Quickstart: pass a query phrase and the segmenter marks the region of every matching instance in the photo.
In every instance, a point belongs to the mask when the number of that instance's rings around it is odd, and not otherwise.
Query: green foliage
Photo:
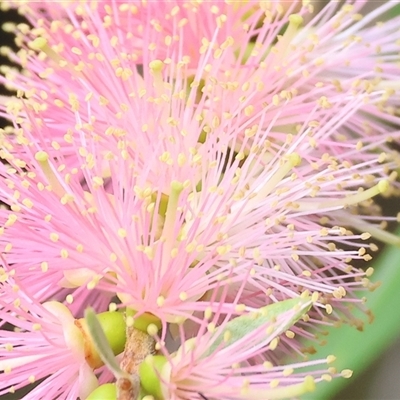
[[[347,326],[329,329],[328,344],[318,349],[317,353],[311,357],[315,359],[325,357],[333,353],[337,358],[335,365],[339,370],[346,368],[354,370],[353,376],[357,376],[376,360],[382,352],[390,346],[400,333],[400,250],[395,247],[388,247],[381,255],[373,265],[376,271],[372,278],[373,282],[381,282],[381,286],[371,293],[367,293],[367,306],[372,312],[375,318],[371,324],[366,325],[362,333],[353,327]],[[303,396],[301,400],[327,400],[331,398],[347,385],[351,381],[344,379],[335,379],[331,382],[325,382],[317,385],[315,392]],[[400,228],[397,233],[400,237]],[[363,318],[360,312],[359,317]]]

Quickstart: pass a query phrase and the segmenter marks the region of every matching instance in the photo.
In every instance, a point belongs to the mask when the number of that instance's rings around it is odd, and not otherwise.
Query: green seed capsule
[[[168,362],[164,356],[160,355],[150,355],[140,364],[139,369],[139,374],[142,388],[148,393],[153,396],[157,400],[166,400],[162,388],[162,384],[160,381],[159,376],[161,375],[164,379],[168,381],[168,376],[163,376],[168,374],[169,369],[167,364]]]
[[[102,385],[98,387],[88,396],[86,400],[117,400],[117,389],[115,384],[113,383],[108,383]]]
[[[107,338],[111,348],[116,356],[117,355],[123,352],[125,346],[126,340],[126,327],[124,317],[122,313],[118,312],[104,312],[97,315],[99,321]]]
[[[122,353],[124,349],[126,341],[126,326],[123,314],[115,311],[116,312],[105,312],[97,314],[97,318],[103,330],[109,344],[115,356]],[[94,369],[101,367],[103,362],[96,350],[93,342],[88,330],[87,324],[84,318],[82,318],[75,321],[75,325],[80,329],[84,339],[84,346],[85,358],[88,364]]]
[[[154,324],[158,329],[162,329],[162,324],[159,318],[154,315],[149,313],[145,313],[136,318],[135,317],[136,311],[128,308],[126,309],[127,323],[129,327],[129,322],[131,320],[133,321],[133,325],[130,325],[139,330],[143,332],[147,333],[147,329],[150,324]]]

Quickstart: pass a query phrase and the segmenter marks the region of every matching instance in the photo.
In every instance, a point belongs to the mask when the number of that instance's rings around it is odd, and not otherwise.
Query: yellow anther
[[[49,158],[48,153],[47,153],[43,151],[39,151],[35,154],[35,158],[39,163],[47,162]]]
[[[382,193],[386,192],[389,188],[390,185],[388,181],[386,180],[381,180],[378,184],[378,188],[380,193]]]
[[[161,99],[164,93],[164,84],[163,80],[162,71],[164,67],[165,64],[160,60],[154,60],[149,63],[149,65],[150,71],[153,77],[153,86],[158,97]]]
[[[150,70],[151,69],[154,73],[158,72],[160,72],[162,71],[164,67],[164,63],[160,60],[154,60],[149,63]]]
[[[341,371],[341,376],[346,379],[351,378],[352,374],[353,376],[353,371],[349,369],[345,369]]]
[[[39,37],[33,40],[34,41],[29,42],[28,46],[34,50],[42,50],[46,48],[47,45],[48,47],[48,43],[46,39],[42,37]]]
[[[336,359],[337,358],[333,355],[329,355],[326,359],[326,363],[329,364],[333,363]]]
[[[293,153],[289,155],[289,160],[293,167],[294,167],[298,166],[301,162],[301,158],[298,153]]]
[[[186,301],[188,297],[187,293],[185,292],[181,292],[179,295],[180,300],[182,301]]]
[[[293,14],[289,16],[289,23],[295,27],[297,28],[301,25],[303,24],[304,20],[302,16],[298,14]]]
[[[158,328],[155,324],[151,323],[150,323],[147,328],[147,333],[151,336],[155,336],[158,332],[159,329]]]

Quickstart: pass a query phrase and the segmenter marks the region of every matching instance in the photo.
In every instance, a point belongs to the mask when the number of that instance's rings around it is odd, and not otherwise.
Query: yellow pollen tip
[[[40,162],[47,162],[49,158],[49,156],[46,152],[42,151],[40,151],[35,154],[35,159]]]
[[[164,63],[160,60],[154,60],[149,63],[149,65],[150,69],[154,72],[160,72],[162,71],[164,67]]]
[[[329,364],[333,363],[336,359],[336,357],[332,355],[329,355],[326,360],[327,364]]]
[[[182,191],[184,187],[183,184],[177,181],[172,181],[171,184],[171,190],[177,192],[178,195],[181,191]]]
[[[147,329],[147,333],[151,336],[155,336],[158,332],[158,327],[154,324],[152,323],[148,325]]]
[[[332,314],[333,310],[333,308],[330,304],[326,304],[325,308],[328,315]]]
[[[301,298],[306,299],[310,297],[310,293],[309,290],[306,290],[302,292],[300,296]]]
[[[378,184],[378,189],[380,193],[382,193],[386,192],[389,188],[390,185],[388,181],[386,180],[381,180]]]
[[[294,167],[298,166],[301,162],[301,158],[298,153],[293,153],[289,155],[289,160],[293,167]]]
[[[305,389],[305,390],[309,392],[313,392],[314,391],[316,387],[315,382],[313,377],[308,375],[309,376],[306,376],[304,381]]]
[[[179,296],[180,300],[183,301],[187,300],[188,296],[187,293],[183,292],[181,292]]]
[[[315,303],[318,301],[319,297],[319,293],[317,292],[313,292],[312,296],[311,297],[312,302]]]
[[[34,50],[41,50],[47,46],[48,44],[47,40],[45,38],[39,37],[29,43],[29,47],[33,49]]]
[[[132,327],[134,324],[134,318],[131,316],[127,316],[126,319],[126,326],[128,327]]]
[[[349,369],[345,369],[343,370],[342,370],[340,374],[341,374],[342,377],[346,379],[351,378],[352,374],[353,376],[353,371]]]
[[[303,24],[304,20],[302,16],[298,14],[293,14],[289,16],[289,20],[290,24],[296,25],[297,27]]]
[[[365,271],[365,275],[368,277],[372,276],[374,272],[374,269],[371,267],[370,267]]]
[[[157,299],[157,301],[156,301],[158,306],[161,307],[163,306],[165,302],[165,298],[163,296],[159,296]]]

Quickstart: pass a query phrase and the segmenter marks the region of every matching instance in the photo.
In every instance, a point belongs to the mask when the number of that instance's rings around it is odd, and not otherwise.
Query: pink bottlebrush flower
[[[363,272],[348,265],[349,259],[369,259],[361,241],[366,235],[351,235],[334,222],[337,211],[358,204],[387,189],[386,172],[379,157],[367,148],[359,148],[360,132],[343,145],[337,138],[348,129],[353,115],[364,110],[366,100],[375,103],[382,94],[380,89],[354,88],[355,76],[342,81],[342,93],[329,81],[310,90],[315,80],[307,80],[306,65],[294,56],[308,52],[302,47],[281,57],[271,50],[271,64],[264,55],[256,52],[244,63],[228,37],[218,50],[210,44],[200,56],[194,78],[190,65],[183,52],[164,62],[153,58],[158,50],[143,54],[143,72],[138,72],[135,60],[125,59],[117,45],[106,40],[98,46],[107,57],[91,56],[97,47],[85,41],[87,50],[79,49],[79,34],[63,31],[69,38],[60,54],[40,42],[48,57],[43,62],[33,51],[29,54],[33,74],[46,65],[55,72],[22,80],[20,90],[28,84],[36,88],[20,102],[26,119],[16,118],[16,136],[5,137],[1,156],[10,164],[1,166],[2,184],[1,199],[12,208],[1,212],[5,227],[1,240],[8,262],[26,283],[35,281],[42,300],[62,293],[60,288],[93,287],[118,295],[123,302],[139,312],[152,312],[165,322],[181,317],[189,318],[193,311],[205,311],[216,288],[228,286],[232,297],[239,286],[245,281],[243,302],[252,307],[298,295],[304,288],[324,293],[327,310],[331,313],[331,303],[347,315],[347,304],[357,290],[364,290]],[[257,29],[257,49],[263,40],[269,47],[287,19],[282,17]],[[294,46],[300,16],[289,17],[291,26],[280,43]],[[291,60],[302,78],[282,74],[282,66]],[[327,52],[339,51],[335,62],[344,62],[347,47],[337,46]],[[323,63],[317,63],[313,79],[324,75]],[[65,82],[71,83],[69,94],[59,90]],[[352,19],[349,11],[345,9],[341,18]],[[59,58],[65,54],[71,57],[66,64]],[[103,26],[98,26],[102,38],[107,32]],[[385,168],[396,166],[389,160]],[[76,63],[77,68],[62,68]],[[39,35],[48,36],[44,28]],[[52,136],[58,128],[61,135]]]
[[[2,113],[11,117],[15,130],[2,136],[0,198],[10,209],[0,210],[0,245],[4,255],[4,271],[36,293],[30,313],[21,311],[26,321],[42,317],[45,300],[54,299],[70,303],[74,318],[89,304],[104,311],[113,296],[140,314],[151,314],[162,321],[161,344],[173,328],[184,329],[187,336],[196,336],[199,350],[172,364],[172,377],[178,381],[194,367],[204,366],[213,370],[222,363],[225,369],[219,378],[237,387],[242,384],[225,363],[235,357],[238,362],[267,356],[254,352],[235,354],[236,344],[225,359],[222,352],[202,359],[202,351],[210,344],[210,335],[205,335],[203,314],[215,312],[227,318],[282,300],[298,297],[306,289],[320,296],[307,318],[292,329],[299,336],[312,335],[315,325],[338,319],[352,320],[350,305],[364,306],[355,293],[371,287],[367,273],[350,265],[351,260],[369,260],[367,233],[354,234],[343,227],[360,228],[365,219],[346,220],[346,216],[389,188],[390,170],[398,167],[396,154],[390,154],[385,140],[400,135],[387,127],[399,118],[386,115],[398,101],[397,94],[387,90],[397,71],[391,56],[395,48],[391,41],[399,36],[395,20],[382,27],[364,28],[370,18],[356,22],[363,1],[356,1],[335,14],[335,5],[329,5],[301,29],[302,17],[271,4],[271,10],[253,10],[253,5],[227,6],[227,21],[217,20],[206,2],[199,8],[208,22],[195,42],[205,44],[196,54],[192,9],[181,7],[189,22],[180,28],[185,39],[168,47],[168,39],[178,20],[160,31],[150,17],[155,3],[127,20],[118,14],[127,12],[111,1],[104,12],[84,4],[78,6],[44,5],[44,18],[36,22],[37,6],[32,7],[31,21],[37,29],[19,28],[27,36],[18,39],[24,49],[13,58],[29,70],[29,74],[7,73],[3,81],[18,88],[17,98],[3,102]],[[14,316],[13,294],[8,288],[3,294],[1,318],[26,331],[25,340],[34,340],[31,330]],[[268,377],[249,361],[239,372],[251,375],[251,384],[257,386],[257,377],[268,380],[285,374],[279,366]],[[282,338],[278,351],[301,352],[296,340]],[[144,35],[123,35],[129,22],[142,21]],[[204,378],[199,374],[193,386],[183,387],[174,396],[188,398]],[[75,380],[83,364],[68,356],[66,363],[75,363],[71,373]],[[251,22],[245,34],[230,36],[230,29]],[[355,32],[379,46],[379,52],[353,36]],[[12,377],[18,385],[17,372],[25,379],[27,373],[20,364]],[[277,364],[281,355],[277,352],[266,357]],[[311,8],[305,5],[298,13],[306,18]],[[56,323],[48,310],[43,320]],[[265,14],[264,23],[256,24],[260,14]],[[349,57],[353,57],[356,68],[349,66]],[[393,5],[383,5],[377,15]],[[374,147],[387,152],[379,156]],[[374,80],[379,65],[380,79]],[[64,330],[57,329],[60,341]],[[45,19],[48,12],[54,21]]]
[[[28,91],[44,90],[50,96],[46,100],[52,110],[47,107],[48,113],[44,117],[49,123],[45,125],[53,132],[42,131],[42,138],[50,144],[62,139],[71,121],[75,119],[74,114],[59,109],[76,98],[82,98],[78,93],[82,88],[78,76],[84,76],[85,97],[90,84],[109,80],[104,74],[112,73],[112,81],[121,79],[126,80],[134,69],[152,54],[152,58],[181,58],[185,49],[185,57],[190,57],[190,64],[195,72],[200,54],[201,40],[207,42],[206,38],[222,42],[227,36],[237,38],[239,48],[244,29],[243,24],[255,25],[262,14],[262,10],[255,9],[251,3],[230,4],[217,2],[204,4],[187,2],[150,2],[146,4],[139,1],[133,1],[123,4],[115,1],[87,4],[72,1],[66,2],[47,2],[25,5],[12,1],[7,3],[20,6],[30,23],[35,26],[40,25],[48,43],[45,47],[54,59],[55,65],[50,66],[46,60],[31,57],[32,49],[27,40],[32,37],[26,24],[19,24],[22,35],[17,40],[23,47],[19,55],[11,55],[12,60],[35,74],[31,78],[20,75],[16,78],[12,77],[14,72],[7,73],[7,82],[1,82],[23,91],[29,97]],[[97,63],[108,63],[113,60],[118,63],[103,70],[95,66],[89,75],[93,75],[94,81],[88,76],[87,71],[79,71],[83,64],[77,65],[79,57],[78,53]],[[55,54],[71,41],[71,34],[81,24],[82,31],[72,36],[88,35],[83,44],[75,43],[74,51],[61,56]],[[3,117],[16,114],[26,117],[26,112],[23,105],[5,100],[5,106],[1,108]],[[101,93],[96,91],[105,107],[114,96],[112,84]],[[70,80],[69,84],[71,96],[59,89],[63,86],[63,80]],[[117,60],[122,51],[126,54],[126,59],[120,66]],[[69,147],[63,146],[63,155],[73,156]],[[115,101],[122,105],[122,93],[116,93]],[[104,25],[105,30],[101,33],[96,30]],[[151,48],[155,46],[158,48],[157,56]],[[54,88],[54,96],[50,94],[50,85]],[[127,81],[126,89],[134,90]],[[104,129],[108,127],[103,121],[99,120]],[[71,79],[71,71],[75,71],[77,75]],[[107,44],[103,43],[103,38],[104,34],[107,39]],[[46,77],[46,83],[40,82],[42,77]],[[224,23],[225,18],[233,22]],[[115,112],[114,106],[110,104],[110,108]],[[118,49],[113,48],[118,41]],[[8,27],[14,31],[15,26]],[[109,43],[111,37],[115,38]]]
[[[12,208],[1,212],[5,227],[0,240],[6,251],[5,258],[23,281],[27,283],[36,280],[42,288],[41,297],[56,295],[61,287],[97,288],[119,296],[122,301],[139,312],[149,312],[168,323],[180,317],[189,318],[193,311],[202,311],[219,297],[217,289],[227,287],[233,297],[239,286],[244,285],[243,302],[252,307],[297,295],[304,288],[326,294],[327,300],[347,312],[342,297],[363,288],[364,283],[349,283],[349,278],[360,278],[365,274],[347,265],[348,258],[363,258],[365,254],[359,251],[361,236],[348,236],[343,228],[324,229],[319,222],[322,215],[366,199],[386,188],[387,183],[382,181],[361,195],[356,192],[365,174],[381,170],[378,161],[351,167],[323,168],[317,172],[308,157],[314,161],[313,148],[303,146],[306,130],[293,140],[288,140],[275,155],[264,144],[269,132],[260,130],[242,140],[244,149],[249,141],[260,149],[244,156],[233,156],[232,149],[236,140],[235,130],[217,129],[204,143],[198,143],[197,119],[183,108],[184,99],[178,99],[171,112],[169,104],[145,103],[140,98],[135,100],[139,111],[142,104],[146,109],[146,115],[131,116],[141,122],[125,139],[99,132],[100,140],[88,142],[83,131],[71,141],[77,157],[82,159],[83,182],[74,169],[65,167],[62,151],[57,159],[40,150],[33,154],[30,144],[37,131],[24,131],[28,145],[21,145],[23,155],[31,153],[31,159],[7,157],[9,164],[0,166],[1,174],[4,178],[1,199]],[[169,124],[152,126],[150,132],[142,132],[143,123],[150,123],[166,112],[177,121],[186,121],[181,130],[196,132],[195,136],[176,134],[174,141],[165,140],[171,133]],[[148,89],[156,95],[160,88],[151,86],[161,72],[150,66],[155,75],[144,75],[149,78]],[[331,241],[349,244],[354,249],[344,250],[332,248]],[[110,175],[108,188],[102,175],[105,161]],[[319,196],[315,197],[313,187],[323,181]],[[331,198],[339,183],[343,191]],[[329,166],[332,161],[320,159],[319,164]],[[100,144],[108,140],[108,153]],[[302,162],[297,149],[306,156]],[[160,140],[154,141],[155,134],[160,135]],[[226,311],[232,307],[227,301]],[[319,266],[318,258],[325,264]],[[147,157],[147,164],[140,160]],[[341,115],[345,117],[346,107]]]
[[[75,1],[61,2],[55,5],[51,0],[45,1],[40,4],[32,4],[22,8],[29,21],[36,23],[39,19],[46,30],[56,33],[59,43],[68,43],[73,29],[80,26],[85,34],[89,34],[88,39],[95,45],[102,40],[102,36],[96,37],[96,32],[101,25],[108,30],[107,37],[114,37],[113,42],[118,43],[121,50],[131,55],[133,61],[141,65],[147,52],[157,47],[157,58],[163,58],[173,57],[184,52],[190,59],[190,66],[193,70],[197,68],[200,55],[199,49],[212,39],[219,44],[225,41],[226,37],[231,37],[237,42],[237,50],[243,45],[247,45],[248,36],[244,33],[251,27],[255,29],[264,12],[263,8],[270,8],[265,5],[253,2],[215,1],[200,2],[180,1],[145,2],[134,0],[123,3],[113,0],[107,0],[100,3],[92,3]],[[68,21],[72,25],[66,29],[56,21]],[[292,6],[291,11],[296,7]]]
[[[2,270],[2,278],[0,302],[0,311],[3,329],[0,332],[0,368],[2,372],[0,376],[0,396],[14,392],[22,387],[41,381],[40,383],[31,389],[24,399],[68,399],[85,398],[98,384],[98,380],[85,358],[84,342],[81,332],[75,324],[75,319],[65,305],[55,302],[40,303],[33,297],[27,294],[26,289],[16,284],[11,275]],[[4,328],[4,324],[11,324],[14,328],[10,330]]]
[[[178,356],[171,360],[171,370],[166,385],[164,398],[179,400],[188,400],[204,398],[209,400],[221,398],[228,399],[252,399],[257,398],[280,399],[291,398],[315,390],[315,383],[322,381],[321,375],[330,376],[325,368],[311,372],[298,372],[291,376],[287,376],[293,371],[317,366],[326,363],[325,359],[314,362],[307,362],[274,367],[266,362],[254,365],[247,365],[242,368],[237,360],[243,361],[246,356],[246,349],[255,356],[259,353],[246,347],[233,346],[228,351],[221,351],[209,356],[204,356],[208,338],[203,336],[198,340],[194,340],[187,344],[189,348]],[[312,379],[314,374],[318,376],[318,381]],[[245,337],[242,343],[249,338]],[[161,379],[165,379],[161,374]]]
[[[26,67],[29,73],[22,75],[10,70],[5,82],[24,92],[31,102],[12,101],[3,107],[3,116],[10,114],[26,120],[26,107],[41,108],[41,116],[46,122],[37,141],[58,147],[62,143],[63,154],[73,158],[73,150],[64,140],[65,133],[76,122],[73,110],[78,106],[76,100],[96,96],[99,102],[90,102],[91,112],[97,118],[89,123],[95,131],[109,128],[109,121],[116,118],[121,119],[115,128],[121,133],[130,128],[133,123],[127,116],[131,95],[142,91],[144,86],[130,78],[134,71],[154,59],[184,63],[187,81],[182,90],[187,91],[189,85],[199,85],[205,95],[193,91],[191,101],[198,102],[208,109],[210,120],[233,118],[238,130],[250,129],[262,113],[264,126],[274,121],[269,138],[279,148],[287,134],[296,134],[299,125],[316,122],[304,117],[312,112],[317,101],[329,109],[332,99],[341,97],[345,103],[354,92],[370,93],[367,103],[351,112],[351,116],[334,138],[316,143],[311,136],[310,144],[333,156],[346,153],[349,163],[358,162],[355,145],[370,148],[378,146],[390,155],[390,149],[385,145],[387,129],[399,119],[391,114],[398,101],[395,89],[398,70],[393,56],[398,35],[396,18],[382,25],[367,27],[369,22],[393,6],[395,2],[389,2],[363,18],[360,13],[367,1],[359,0],[338,9],[338,3],[332,2],[314,16],[310,4],[294,1],[286,11],[277,3],[205,3],[195,6],[190,2],[168,2],[154,3],[130,2],[122,6],[114,1],[87,4],[74,2],[52,4],[41,3],[39,8],[32,4],[22,6],[33,24],[39,27],[31,33],[26,25],[21,25],[18,40],[24,47],[18,55],[10,55],[12,59]],[[246,96],[247,112],[227,112],[222,105],[225,98],[215,86],[210,94],[202,86],[209,77],[217,79],[224,92],[228,87],[230,103]],[[39,35],[43,52],[38,58],[29,47],[29,41]],[[264,106],[273,103],[284,104],[290,96],[292,104],[278,111]],[[326,125],[333,124],[331,110],[319,123]],[[289,27],[278,42],[278,37],[291,19]],[[126,27],[139,26],[139,35]],[[66,79],[69,83],[69,91],[62,90]],[[214,66],[212,73],[206,69],[211,61]],[[177,28],[181,19],[189,21]],[[368,152],[368,159],[375,157],[374,152]],[[143,42],[151,44],[143,51]],[[301,27],[303,16],[308,22]],[[243,90],[235,90],[240,82]],[[170,46],[167,40],[174,36]],[[293,10],[300,14],[293,17]],[[176,38],[173,30],[179,30]],[[218,102],[209,101],[221,97]]]
[[[345,236],[347,231],[340,227],[324,228],[318,220],[323,215],[364,200],[386,189],[387,183],[382,181],[362,194],[356,194],[366,176],[383,174],[378,159],[348,167],[346,159],[325,157],[306,142],[311,129],[306,124],[296,137],[289,136],[279,149],[268,140],[270,131],[259,126],[241,139],[240,148],[236,149],[237,129],[230,123],[198,126],[202,105],[189,107],[185,98],[176,95],[185,84],[185,72],[172,88],[164,85],[178,65],[152,61],[142,76],[134,74],[131,81],[146,86],[149,98],[132,97],[130,118],[137,121],[136,126],[122,135],[111,129],[96,132],[96,141],[81,123],[72,127],[67,140],[81,163],[82,179],[77,168],[67,167],[61,150],[45,148],[50,154],[33,145],[40,132],[34,121],[37,114],[30,113],[32,127],[20,131],[21,145],[14,145],[14,150],[22,152],[19,158],[4,150],[3,155],[10,165],[0,165],[3,181],[1,199],[12,208],[1,212],[5,227],[0,240],[6,251],[6,259],[21,279],[36,280],[39,271],[42,290],[49,297],[57,291],[57,287],[94,287],[120,295],[121,299],[138,311],[150,312],[165,320],[203,310],[208,304],[197,300],[219,286],[221,280],[229,279],[232,291],[245,280],[250,295],[245,297],[249,304],[296,296],[301,288],[322,292],[339,299],[358,286],[346,282],[352,277],[361,278],[362,272],[348,266],[347,258],[362,258],[360,236]],[[336,134],[347,114],[366,97],[362,94],[344,107],[340,96],[330,111],[316,105],[312,119],[334,110],[338,116],[336,127],[314,127],[313,138],[317,141]],[[331,241],[349,244],[355,248],[346,251],[332,248]],[[199,142],[200,129],[208,131],[205,143]],[[172,103],[153,100],[166,97],[173,99]],[[314,260],[323,257],[324,267]],[[241,113],[236,102],[232,109]],[[84,117],[76,110],[76,119]],[[208,109],[204,105],[206,121]]]

